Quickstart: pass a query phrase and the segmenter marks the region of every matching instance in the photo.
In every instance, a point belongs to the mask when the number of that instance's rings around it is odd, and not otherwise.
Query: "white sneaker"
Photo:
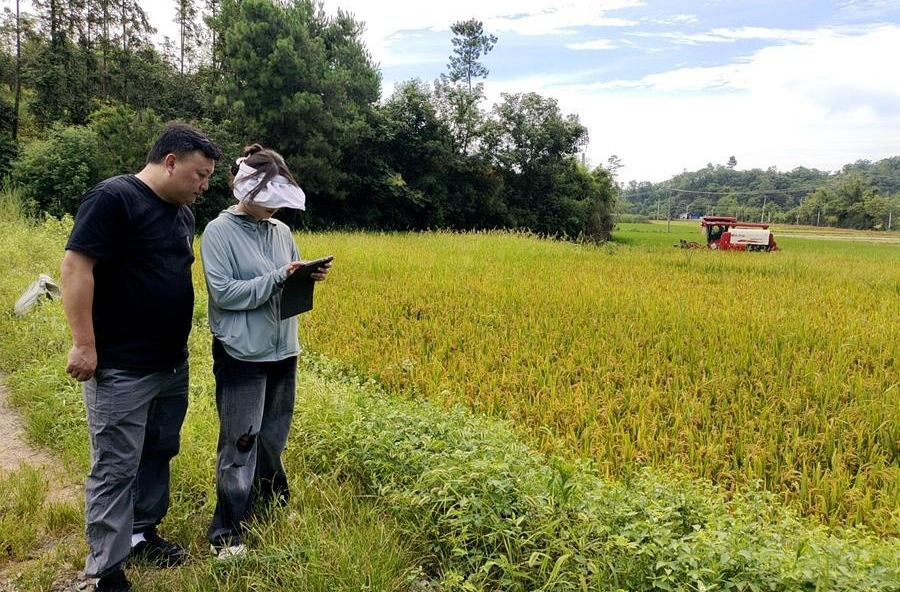
[[[243,544],[236,544],[238,545],[220,546],[210,545],[210,550],[217,560],[228,560],[234,558],[246,556],[247,552],[247,547]]]

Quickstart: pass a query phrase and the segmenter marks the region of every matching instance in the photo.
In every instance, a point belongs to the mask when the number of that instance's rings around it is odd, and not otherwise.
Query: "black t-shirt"
[[[169,204],[133,175],[123,175],[104,180],[84,194],[66,247],[96,259],[94,270],[93,320],[99,368],[113,368],[154,371],[177,366],[187,358],[187,340],[191,325],[194,299],[191,270],[194,257],[192,244],[195,226],[194,215],[187,206]]]

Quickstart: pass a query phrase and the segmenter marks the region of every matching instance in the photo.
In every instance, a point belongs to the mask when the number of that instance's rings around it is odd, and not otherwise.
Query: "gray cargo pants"
[[[86,531],[90,552],[86,559],[85,572],[88,577],[100,577],[118,569],[130,553],[132,534],[143,531],[160,523],[168,510],[170,477],[169,462],[179,451],[180,431],[188,406],[188,363],[184,363],[176,368],[152,373],[114,369],[100,369],[85,383],[83,392],[90,439],[91,469],[85,484],[86,518]]]

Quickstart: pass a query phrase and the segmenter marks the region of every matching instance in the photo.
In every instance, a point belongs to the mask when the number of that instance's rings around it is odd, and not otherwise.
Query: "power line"
[[[708,191],[670,188],[661,188],[657,191],[652,192],[630,193],[623,191],[622,195],[627,198],[656,196],[667,191],[678,193],[712,195],[719,195],[717,196],[730,195],[740,196],[749,195],[765,195],[810,192],[820,188],[820,185],[815,187],[786,189],[757,190]]]
[[[729,195],[733,194],[742,195],[758,195],[780,193],[789,193],[809,191],[817,189],[817,187],[813,188],[806,188],[761,190],[733,191],[718,192],[710,191],[689,190],[679,189],[671,189],[675,192],[695,194],[724,195]]]

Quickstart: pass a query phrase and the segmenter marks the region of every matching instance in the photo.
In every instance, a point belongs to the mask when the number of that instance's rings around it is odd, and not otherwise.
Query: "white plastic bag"
[[[23,316],[43,297],[50,299],[56,298],[61,296],[60,288],[51,277],[41,273],[38,279],[27,288],[16,302],[14,306],[14,313],[18,316]]]

